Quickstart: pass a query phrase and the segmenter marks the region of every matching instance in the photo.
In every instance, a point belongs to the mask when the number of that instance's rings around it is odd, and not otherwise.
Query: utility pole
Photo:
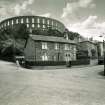
[[[103,38],[103,59],[104,71],[104,77],[105,75],[105,42]],[[104,36],[103,36],[104,34],[103,32],[103,35],[102,35],[98,37],[102,37],[104,38]]]
[[[104,60],[103,58],[104,66],[104,77],[105,75],[105,41],[103,39],[103,56]]]

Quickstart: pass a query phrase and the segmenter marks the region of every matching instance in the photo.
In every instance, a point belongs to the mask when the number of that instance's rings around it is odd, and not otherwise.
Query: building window
[[[55,49],[58,50],[59,48],[59,44],[57,43],[55,43]]]
[[[72,49],[75,53],[76,51],[76,47],[74,46],[72,46]]]
[[[35,26],[33,23],[32,25],[33,29]]]
[[[48,19],[47,22],[48,26],[50,22],[49,21]]]
[[[14,23],[12,19],[12,21],[12,26]]]
[[[43,28],[45,28],[45,25],[43,25]]]
[[[27,24],[27,28],[29,28],[29,24]]]
[[[52,27],[53,25],[53,20],[52,22]]]
[[[40,28],[40,24],[38,24],[38,28]]]
[[[26,22],[27,23],[29,23],[29,19],[27,17]]]
[[[45,24],[45,19],[43,19],[43,24]]]
[[[19,23],[17,18],[16,20],[16,24],[18,24]]]
[[[40,19],[38,17],[37,22],[40,23]]]
[[[32,23],[36,22],[35,21],[33,17],[32,19]]]
[[[45,52],[43,56],[42,54],[42,60],[44,61],[48,61],[48,57],[46,53]]]
[[[9,20],[8,22],[8,27],[9,25]]]
[[[65,50],[69,50],[69,44],[65,44],[64,48]]]
[[[23,23],[23,19],[21,19],[21,23]]]
[[[47,44],[47,42],[42,42],[42,49],[48,49]]]

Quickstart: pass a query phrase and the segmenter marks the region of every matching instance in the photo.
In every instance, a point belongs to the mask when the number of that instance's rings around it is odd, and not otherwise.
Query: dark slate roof
[[[30,37],[34,40],[41,41],[45,41],[54,42],[67,43],[76,44],[74,41],[70,40],[66,40],[65,38],[61,37],[48,36],[40,35],[30,35]]]

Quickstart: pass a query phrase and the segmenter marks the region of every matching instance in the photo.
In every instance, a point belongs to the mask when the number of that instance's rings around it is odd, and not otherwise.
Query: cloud
[[[89,6],[92,2],[92,0],[79,0],[79,2],[77,2],[79,8],[80,7],[85,8]]]
[[[51,14],[50,13],[46,13],[39,16],[46,17],[51,17]]]
[[[9,17],[7,16],[12,16],[11,10],[10,9],[6,9],[6,7],[2,7],[1,9],[0,7],[0,21],[4,20],[5,19]]]
[[[75,12],[80,8],[88,8],[86,7],[94,8],[95,6],[95,4],[91,3],[94,1],[92,0],[79,0],[75,2],[69,2],[67,3],[65,8],[63,8],[63,12],[61,16],[61,18],[65,18],[63,19],[67,18],[67,17]]]
[[[19,3],[14,5],[10,4],[12,5],[6,5],[1,7],[0,9],[0,13],[1,17],[0,15],[0,21],[1,21],[9,17],[21,15],[34,15],[35,13],[35,11],[31,9],[30,4],[31,6],[34,2],[34,0],[26,0],[22,2],[22,4]]]
[[[98,17],[96,16],[89,16],[87,19],[81,22],[75,23],[76,24],[71,24],[67,26],[70,31],[72,31],[80,33],[82,36],[87,37],[95,37],[99,36],[103,33],[105,33],[105,21],[103,22],[97,22]]]
[[[62,18],[64,18],[68,16],[68,15],[73,13],[73,10],[74,12],[77,8],[77,4],[75,3],[67,3],[66,7],[64,8],[63,9],[63,13],[61,17]]]
[[[28,1],[24,1],[20,6],[20,4],[16,4],[13,9],[14,14],[17,15],[21,15],[25,13],[28,13],[33,14],[33,11],[29,8],[27,7],[32,4],[33,4],[34,0],[26,0]]]
[[[20,2],[16,4],[12,4],[12,7],[11,5],[7,5],[2,7],[0,7],[0,13],[1,17],[0,15],[0,21],[1,21],[9,17],[9,18],[15,16],[29,15],[37,15],[35,11],[36,10],[34,10],[30,7],[33,7],[30,5],[34,5],[32,4],[36,1],[34,0],[26,0],[24,1],[20,3]],[[49,13],[46,13],[39,16],[47,17],[51,17],[51,13],[47,12]]]
[[[82,24],[82,25],[84,28],[88,28],[91,27],[92,28],[96,21],[97,17],[98,16],[89,16]]]

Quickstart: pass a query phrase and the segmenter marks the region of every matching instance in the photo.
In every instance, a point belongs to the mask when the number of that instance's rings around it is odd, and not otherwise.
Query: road
[[[103,75],[102,77],[103,66],[82,67],[78,68],[72,67],[74,68],[67,69],[47,70],[31,70],[20,68],[17,71],[17,68],[15,64],[7,62],[0,61],[0,105],[105,105],[105,78]]]

